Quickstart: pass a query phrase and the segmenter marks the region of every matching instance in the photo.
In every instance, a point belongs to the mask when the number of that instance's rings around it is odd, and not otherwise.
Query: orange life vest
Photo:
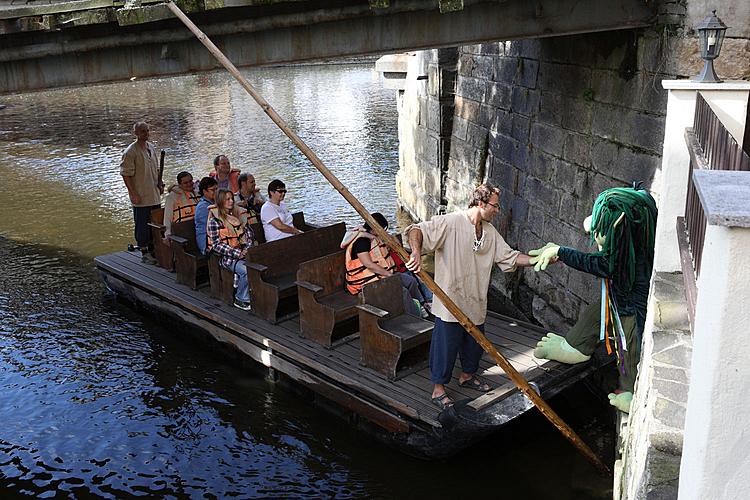
[[[241,171],[239,169],[231,168],[229,175],[229,188],[233,194],[239,192],[239,183],[238,179]],[[215,178],[218,182],[217,172],[214,170],[209,172],[209,176]]]
[[[348,245],[345,252],[346,274],[346,286],[348,291],[352,294],[358,294],[366,283],[382,278],[363,265],[359,258],[351,255],[354,244],[363,235],[357,235]],[[370,239],[370,259],[376,264],[390,271],[395,271],[395,264],[393,260],[390,256],[388,247],[377,238]]]
[[[172,192],[178,193],[177,194],[173,208],[172,217],[172,223],[194,220],[195,208],[199,202],[199,198],[194,192],[186,193],[180,189]]]
[[[245,231],[245,227],[247,220],[243,213],[238,218],[230,214],[223,220],[219,218],[218,209],[215,205],[209,206],[209,216],[220,221],[223,227],[220,228],[219,233],[220,241],[234,248],[239,248],[246,243]],[[207,247],[210,251],[212,248],[212,239],[208,237]]]

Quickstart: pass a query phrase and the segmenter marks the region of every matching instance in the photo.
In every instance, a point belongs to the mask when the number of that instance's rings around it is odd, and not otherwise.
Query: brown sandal
[[[473,374],[472,377],[459,383],[459,387],[468,388],[484,393],[488,392],[492,389],[490,385],[482,381]]]
[[[448,395],[447,393],[443,393],[442,395],[431,398],[431,402],[442,410],[446,410],[448,408],[452,407],[454,403],[452,399]]]

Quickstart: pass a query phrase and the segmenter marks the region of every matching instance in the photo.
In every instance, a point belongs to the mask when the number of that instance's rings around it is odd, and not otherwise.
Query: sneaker
[[[158,263],[157,259],[153,256],[147,253],[142,255],[142,260],[141,258],[142,263],[143,263],[151,265],[157,265]]]
[[[234,298],[233,305],[236,307],[243,310],[250,311],[252,310],[251,304],[248,302],[244,302]]]
[[[426,319],[429,315],[429,314],[422,306],[417,299],[412,299],[416,308],[418,316],[422,318],[422,319]]]

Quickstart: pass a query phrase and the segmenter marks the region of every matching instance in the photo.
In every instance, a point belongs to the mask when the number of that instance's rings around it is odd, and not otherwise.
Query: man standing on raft
[[[487,308],[487,295],[492,267],[496,263],[503,272],[513,272],[517,267],[530,265],[530,257],[511,248],[490,222],[500,211],[500,190],[487,184],[482,184],[474,190],[468,210],[434,217],[429,221],[408,226],[405,231],[411,248],[411,255],[406,267],[417,273],[421,266],[421,252],[435,252],[435,281],[479,329],[483,332]],[[435,296],[432,311],[436,318],[431,342],[429,358],[431,377],[434,386],[431,398],[433,403],[442,409],[452,406],[453,401],[446,392],[445,385],[450,382],[456,357],[460,353],[462,372],[459,377],[459,385],[485,393],[492,388],[476,376],[483,349]]]

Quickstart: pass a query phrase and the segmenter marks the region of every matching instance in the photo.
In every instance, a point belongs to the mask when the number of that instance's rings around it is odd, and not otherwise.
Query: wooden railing
[[[697,279],[700,274],[702,256],[706,227],[706,218],[693,177],[693,171],[697,169],[750,171],[750,156],[738,144],[724,126],[700,93],[697,95],[693,129],[686,129],[685,138],[690,155],[690,171],[688,179],[685,213],[685,217],[677,217],[677,232],[680,251],[682,268],[688,302],[688,310],[692,326],[694,320],[695,302],[697,298]],[[744,136],[747,135],[747,124]]]

